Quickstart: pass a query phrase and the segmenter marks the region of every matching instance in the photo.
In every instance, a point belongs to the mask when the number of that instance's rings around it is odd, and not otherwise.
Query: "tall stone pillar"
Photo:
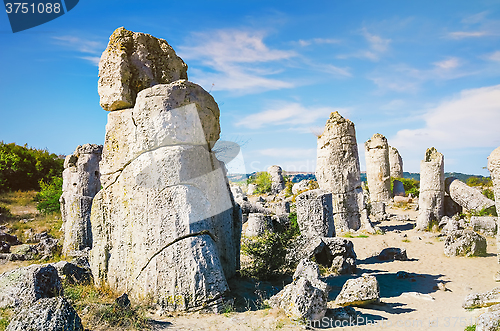
[[[395,178],[403,178],[403,162],[402,158],[399,153],[399,152],[395,147],[389,146],[389,153],[390,173],[390,177]]]
[[[492,180],[494,193],[496,210],[498,215],[500,216],[500,147],[498,147],[489,155],[488,160],[488,168]],[[497,217],[497,231],[496,237],[497,245],[497,259],[500,264],[500,232],[498,229],[500,229],[500,217]],[[496,275],[496,281],[500,281],[500,270]]]
[[[103,145],[86,144],[77,147],[74,153],[67,156],[64,163],[63,180],[63,193],[60,198],[61,212],[63,222],[64,234],[63,253],[70,256],[73,252],[92,247],[92,236],[90,219],[92,200],[101,187],[99,165],[102,153]]]
[[[445,189],[444,166],[444,156],[433,147],[427,149],[424,160],[421,161],[420,166],[420,184],[419,207],[419,214],[417,220],[417,229],[424,230],[428,227],[429,223],[433,220],[439,222],[444,213],[444,197]]]
[[[270,175],[272,180],[271,191],[272,194],[279,194],[285,188],[285,184],[284,179],[282,175],[282,169],[280,166],[274,165],[269,167],[267,171]]]
[[[391,197],[390,186],[390,174],[389,151],[387,140],[383,135],[377,133],[372,136],[372,138],[365,142],[365,151],[366,167],[367,181],[370,194],[370,200],[373,202],[385,202],[389,201]]]
[[[327,120],[323,134],[318,138],[317,155],[317,163],[316,176],[320,189],[325,190],[332,193],[332,205],[335,228],[337,234],[350,230],[357,230],[363,227],[370,231],[374,231],[369,221],[361,185],[359,160],[355,129],[354,123],[349,120],[344,118],[337,112],[333,112]]]

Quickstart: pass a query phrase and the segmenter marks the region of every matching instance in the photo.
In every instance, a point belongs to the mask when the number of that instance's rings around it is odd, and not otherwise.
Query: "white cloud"
[[[304,40],[300,40],[299,39],[298,44],[303,47],[309,46],[313,44],[337,44],[341,42],[341,41],[337,39],[323,38],[314,38],[312,39]]]
[[[426,125],[421,128],[400,130],[395,137],[390,139],[392,145],[402,149],[417,150],[424,150],[428,147],[435,146],[439,149],[457,149],[491,147],[497,147],[500,143],[500,130],[497,129],[500,122],[500,85],[462,91],[457,97],[443,102],[436,107],[425,112],[423,116]]]
[[[372,34],[368,32],[366,28],[362,30],[362,32],[364,36],[369,43],[371,47],[371,49],[379,53],[381,53],[386,52],[391,41],[390,39],[385,39],[377,35]]]
[[[291,103],[279,107],[270,109],[257,113],[246,116],[236,123],[236,126],[243,126],[252,129],[256,129],[264,126],[289,125],[296,125],[302,127],[314,124],[317,120],[322,119],[325,121],[329,116],[331,112],[339,110],[331,107],[321,107],[317,108],[311,107],[305,107],[298,103]],[[347,113],[347,109],[340,110],[343,114]]]
[[[98,66],[100,59],[100,57],[94,56],[84,56],[80,57],[80,58],[91,62],[93,65]]]
[[[481,37],[489,35],[489,33],[485,31],[458,31],[454,32],[450,32],[448,35],[450,38],[455,39],[474,38]]]
[[[254,92],[258,90],[267,90],[294,87],[293,83],[267,77],[277,73],[262,67],[264,63],[286,60],[296,56],[296,52],[285,50],[271,49],[264,42],[265,33],[261,31],[232,30],[218,30],[209,32],[193,34],[192,39],[188,45],[180,46],[178,52],[183,59],[190,60],[199,60],[202,65],[208,67],[210,70],[193,70],[196,81],[205,86],[213,84],[213,90],[238,90],[248,92]]]
[[[53,38],[57,44],[64,46],[83,53],[98,54],[102,53],[106,47],[101,42],[89,40],[73,36],[57,36]]]
[[[459,59],[455,57],[452,57],[445,60],[438,62],[433,63],[436,67],[447,70],[457,68],[460,64]]]
[[[492,61],[500,61],[500,51],[496,51],[486,56],[486,58]]]
[[[340,59],[355,58],[363,58],[368,59],[372,61],[378,61],[380,58],[380,56],[388,51],[391,39],[386,39],[381,37],[381,36],[370,33],[366,28],[363,28],[361,32],[365,39],[368,43],[369,49],[362,50],[349,54],[341,54],[336,57]]]

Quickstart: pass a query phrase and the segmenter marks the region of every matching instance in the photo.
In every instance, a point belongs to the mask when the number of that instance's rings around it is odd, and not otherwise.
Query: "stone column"
[[[462,207],[468,210],[473,211],[477,211],[494,206],[495,202],[491,200],[486,197],[478,190],[469,186],[456,178],[450,177],[445,179],[445,190],[452,200]]]
[[[488,160],[488,169],[490,173],[493,185],[497,215],[500,215],[500,147],[498,147],[489,155]],[[497,243],[497,259],[500,264],[500,216],[497,219],[497,233],[496,237]],[[496,281],[500,281],[500,270],[495,277]]]
[[[368,186],[370,194],[370,200],[373,202],[385,202],[389,201],[391,197],[390,188],[390,170],[389,155],[387,139],[382,135],[377,133],[372,136],[372,138],[365,142],[365,148],[366,170]]]
[[[64,230],[64,234],[63,253],[70,256],[72,252],[92,247],[92,236],[90,219],[92,200],[101,187],[99,168],[102,152],[103,145],[86,144],[77,147],[74,153],[67,156],[64,163],[63,180],[63,193],[60,198],[61,212]]]
[[[280,166],[274,165],[269,167],[267,171],[270,175],[272,180],[271,193],[273,194],[277,194],[281,192],[285,187],[285,184],[284,179],[282,175],[282,169]]]
[[[417,219],[417,229],[424,230],[428,227],[429,223],[433,220],[439,221],[444,214],[444,194],[445,190],[444,169],[444,156],[433,147],[427,149],[424,160],[421,161],[420,166],[420,184],[419,207],[419,215]]]
[[[319,189],[315,189],[302,193],[296,197],[297,217],[297,221],[302,235],[310,236],[333,237],[335,236],[335,228],[332,210],[332,194],[326,191]]]
[[[398,151],[395,147],[389,146],[389,154],[390,172],[390,176],[393,178],[403,178],[403,161]]]
[[[337,112],[333,112],[327,120],[323,134],[318,137],[317,154],[317,162],[316,177],[320,188],[332,193],[332,199],[333,217],[337,234],[350,230],[357,230],[361,227],[372,230],[368,217],[361,184],[358,150],[354,123],[349,120],[344,118]]]

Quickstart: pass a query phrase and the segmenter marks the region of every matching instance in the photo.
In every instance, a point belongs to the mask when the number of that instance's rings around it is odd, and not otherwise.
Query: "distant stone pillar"
[[[419,207],[419,215],[417,219],[417,229],[424,230],[428,227],[429,223],[433,220],[439,221],[444,214],[444,194],[445,190],[444,167],[444,156],[433,147],[427,149],[424,160],[421,161],[420,166],[420,184]]]
[[[272,194],[277,194],[281,192],[285,187],[285,183],[282,174],[282,169],[280,166],[274,165],[269,167],[267,171],[270,175],[272,180],[271,191]]]
[[[369,221],[361,185],[359,160],[355,129],[354,123],[347,119],[345,119],[337,112],[333,112],[327,120],[323,134],[318,137],[317,154],[317,162],[316,177],[320,188],[332,193],[332,199],[333,217],[337,234],[350,230],[357,230],[362,227],[368,230],[373,230]]]
[[[296,197],[297,217],[297,222],[302,235],[310,236],[333,237],[335,236],[335,228],[332,210],[332,194],[324,190],[318,189],[303,192]]]
[[[500,147],[498,147],[489,155],[488,160],[488,169],[490,173],[493,185],[494,195],[495,199],[495,203],[497,214],[500,215]],[[497,217],[497,233],[496,237],[497,243],[497,259],[500,264],[500,217]],[[496,275],[496,281],[500,281],[500,271]]]
[[[403,178],[403,161],[398,151],[395,147],[389,146],[389,155],[390,173],[390,177],[395,178]]]
[[[77,147],[74,153],[67,156],[64,163],[63,180],[63,193],[60,199],[62,220],[63,220],[64,234],[63,253],[70,256],[72,252],[92,247],[92,238],[90,218],[92,201],[94,197],[101,187],[99,168],[103,146],[92,144],[86,144]]]
[[[253,237],[260,236],[268,232],[273,232],[273,225],[271,216],[266,214],[258,213],[251,213],[248,215],[247,226],[245,233],[245,236],[249,237]]]
[[[373,202],[385,202],[389,201],[391,197],[390,188],[390,174],[389,151],[387,140],[383,135],[377,133],[372,136],[372,138],[365,142],[365,148],[366,170],[368,186],[370,194],[370,200]]]
[[[469,186],[455,177],[449,177],[445,179],[445,191],[451,198],[455,202],[460,206],[468,210],[473,211],[479,211],[486,208],[489,208],[495,205],[495,202],[491,200],[486,197],[478,190]]]

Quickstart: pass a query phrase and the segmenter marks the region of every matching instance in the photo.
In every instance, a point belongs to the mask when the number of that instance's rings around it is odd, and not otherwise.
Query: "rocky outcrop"
[[[255,237],[260,236],[267,232],[273,232],[273,224],[271,216],[266,214],[258,213],[250,213],[248,217],[247,223],[247,227],[244,234],[247,237]]]
[[[444,254],[447,256],[486,256],[487,242],[485,238],[471,230],[458,230],[449,232],[444,244]]]
[[[92,246],[92,237],[90,219],[92,200],[96,193],[100,190],[101,184],[100,180],[99,163],[101,159],[102,149],[102,145],[86,144],[77,147],[74,153],[67,156],[64,163],[63,180],[63,193],[60,198],[61,214],[63,222],[64,232],[63,253],[67,255],[75,251],[79,251]]]
[[[15,314],[5,331],[84,331],[80,318],[74,309],[68,301],[62,297],[55,297],[53,298],[44,298],[39,300],[32,304],[22,306]]]
[[[366,171],[367,181],[370,194],[370,200],[373,202],[384,202],[389,201],[391,197],[390,186],[390,177],[389,148],[386,137],[377,133],[372,136],[372,138],[365,142],[365,149]]]
[[[390,247],[384,249],[378,254],[376,256],[377,259],[381,261],[392,261],[396,260],[403,261],[407,261],[408,259],[407,255],[406,250],[405,248]]]
[[[493,305],[500,304],[500,287],[497,287],[489,291],[482,293],[472,293],[466,296],[462,305],[463,309],[472,309],[477,308],[488,307]]]
[[[439,222],[444,213],[444,194],[445,190],[444,179],[444,156],[433,147],[427,149],[424,160],[421,161],[420,166],[420,184],[419,207],[419,213],[416,227],[420,230],[426,230],[432,220]]]
[[[301,194],[303,191],[309,190],[309,180],[303,180],[299,182],[294,184],[292,187],[292,193],[293,195],[297,195],[300,191]]]
[[[335,300],[335,304],[342,306],[362,306],[371,303],[379,301],[380,297],[380,292],[379,285],[377,280],[374,276],[366,275],[362,275],[362,277],[347,280],[343,286],[341,291]]]
[[[31,265],[27,267],[20,268],[4,273],[0,275],[0,308],[17,307],[25,304],[29,305],[42,298],[51,298],[59,295],[63,292],[61,280],[55,267],[48,265]]]
[[[158,84],[168,84],[181,79],[187,79],[187,65],[178,57],[173,49],[165,40],[156,38],[148,34],[132,32],[121,27],[115,30],[110,37],[108,45],[101,57],[99,64],[99,76],[98,89],[101,107],[109,111],[130,108],[135,105],[136,97],[140,91]]]
[[[497,231],[497,217],[489,216],[472,216],[470,220],[470,224],[471,224],[473,230],[477,232],[486,236],[494,237],[496,235]]]
[[[488,157],[488,170],[489,170],[493,186],[494,195],[495,199],[495,203],[497,214],[500,216],[500,147],[497,147]],[[497,251],[497,259],[500,264],[500,231],[497,231],[496,239]],[[500,217],[497,220],[497,228],[500,227]],[[497,278],[500,279],[500,272],[497,273]]]
[[[491,200],[486,197],[478,190],[467,185],[461,181],[456,178],[452,177],[445,178],[445,189],[446,193],[450,196],[452,200],[459,204],[462,207],[470,211],[478,211],[494,206],[495,202]]]
[[[335,227],[333,219],[332,206],[332,194],[320,189],[316,189],[302,193],[296,197],[297,221],[301,234],[309,236],[335,237]]]
[[[371,226],[369,221],[360,180],[360,170],[358,150],[354,123],[349,120],[344,118],[337,112],[333,112],[327,120],[323,134],[318,138],[317,145],[317,162],[316,177],[320,188],[332,193],[333,218],[337,234],[351,229],[356,231],[362,227],[370,229]]]
[[[53,265],[57,270],[61,280],[69,284],[88,284],[92,283],[93,279],[92,274],[89,268],[85,268],[69,262],[65,261],[61,261],[54,264]]]
[[[239,259],[241,228],[241,213],[231,194],[224,164],[217,159],[212,148],[220,136],[219,109],[213,97],[199,86],[183,79],[169,83],[147,87],[138,92],[134,107],[109,113],[100,171],[103,188],[93,199],[91,218],[93,239],[93,247],[90,253],[90,265],[96,283],[106,285],[116,292],[128,293],[132,301],[148,300],[167,310],[188,310],[198,308],[218,310],[221,306],[221,297],[229,290],[226,279],[232,277],[239,268]],[[169,51],[171,56],[161,55],[167,72],[178,72],[177,67],[184,64]],[[130,49],[142,48],[140,38],[153,38],[149,36],[133,34]],[[106,51],[101,62],[108,56]],[[168,45],[160,41],[156,42],[162,45]]]
[[[324,291],[315,287],[308,279],[301,277],[286,286],[277,294],[269,299],[269,303],[271,307],[282,308],[288,317],[295,320],[321,320],[325,315],[327,308],[327,302]]]
[[[403,162],[402,158],[399,153],[399,152],[395,147],[389,146],[388,153],[389,153],[390,175],[390,177],[395,178],[403,178]]]
[[[268,167],[267,171],[271,177],[272,182],[271,185],[271,194],[278,194],[283,190],[285,189],[285,183],[284,179],[282,175],[282,168],[279,166],[275,165]]]
[[[487,312],[480,315],[479,315],[476,319],[475,331],[494,331],[498,330],[498,326],[500,325],[500,311],[494,311],[492,312]]]
[[[296,280],[300,278],[305,278],[310,281],[313,286],[322,290],[325,294],[325,299],[327,299],[327,296],[330,289],[329,285],[320,279],[320,270],[318,264],[314,262],[307,259],[302,259],[299,263],[293,276],[293,279]]]

